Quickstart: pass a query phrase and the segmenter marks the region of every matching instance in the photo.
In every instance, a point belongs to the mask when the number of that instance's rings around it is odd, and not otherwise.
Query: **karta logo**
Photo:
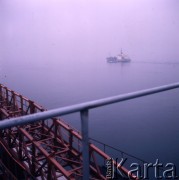
[[[142,165],[138,163],[131,163],[127,168],[126,161],[127,163],[127,158],[121,158],[119,161],[117,157],[115,161],[112,157],[111,159],[106,160],[106,178],[109,179],[120,179],[122,176],[122,178],[133,179],[152,179],[150,178],[161,179],[179,179],[179,178],[176,174],[176,166],[172,163],[166,163],[165,165],[159,162],[159,159],[156,159],[155,163],[143,163]],[[128,174],[124,173],[121,167],[126,167],[124,168],[128,169]],[[150,177],[149,170],[151,174],[152,173],[153,173],[151,178]]]

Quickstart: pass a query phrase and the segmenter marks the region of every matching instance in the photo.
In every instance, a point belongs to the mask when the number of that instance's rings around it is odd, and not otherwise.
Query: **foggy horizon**
[[[29,65],[34,63],[39,64],[62,64],[67,62],[74,63],[104,63],[107,56],[119,53],[121,49],[130,56],[133,62],[144,62],[148,61],[157,62],[179,62],[179,52],[177,49],[179,46],[179,36],[178,32],[179,26],[178,0],[147,0],[143,1],[139,0],[131,1],[132,0],[94,1],[86,1],[54,0],[50,1],[46,0],[16,0],[12,1],[8,0],[2,0],[0,3],[0,21],[1,25],[0,36],[0,61],[10,62],[14,61],[18,64],[27,64]]]

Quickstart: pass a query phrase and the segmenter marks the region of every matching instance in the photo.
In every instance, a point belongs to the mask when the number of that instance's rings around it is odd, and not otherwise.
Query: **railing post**
[[[89,144],[88,129],[88,109],[80,111],[81,117],[81,124],[82,140],[82,149],[83,165],[83,180],[88,180],[89,178]]]
[[[31,114],[35,113],[35,106],[33,101],[29,100],[30,113]]]

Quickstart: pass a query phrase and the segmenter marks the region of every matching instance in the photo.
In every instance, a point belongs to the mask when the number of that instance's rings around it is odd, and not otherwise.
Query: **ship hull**
[[[107,60],[108,63],[118,63],[122,62],[123,63],[129,62],[132,60],[127,58],[121,59],[119,59],[115,57],[108,57]]]

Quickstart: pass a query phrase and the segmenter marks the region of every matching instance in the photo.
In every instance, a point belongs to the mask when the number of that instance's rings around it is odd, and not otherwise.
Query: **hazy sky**
[[[119,52],[121,48],[135,61],[179,61],[179,53],[178,49],[179,45],[179,0],[75,0],[0,0],[0,60],[4,60],[10,62],[15,61],[21,63],[31,63],[34,61],[38,64],[44,63],[47,64],[58,61],[81,62],[85,59],[91,61],[102,61],[110,54],[115,55]]]

